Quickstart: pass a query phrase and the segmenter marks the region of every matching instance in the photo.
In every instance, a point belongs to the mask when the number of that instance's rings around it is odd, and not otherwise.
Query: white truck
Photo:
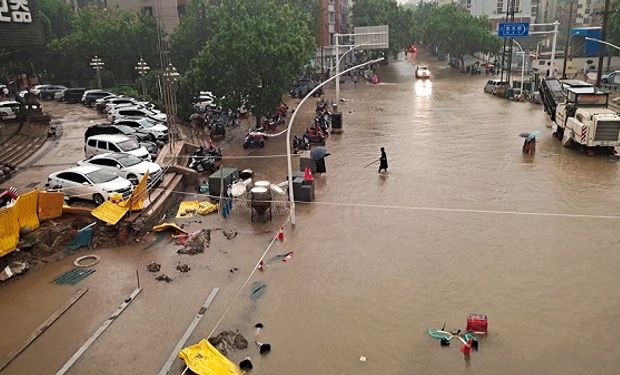
[[[554,135],[562,141],[563,145],[568,146],[575,144],[590,148],[604,148],[613,153],[615,147],[620,145],[620,116],[608,108],[609,93],[602,91],[595,87],[565,87],[565,93],[566,99],[564,103],[558,104],[555,112]]]

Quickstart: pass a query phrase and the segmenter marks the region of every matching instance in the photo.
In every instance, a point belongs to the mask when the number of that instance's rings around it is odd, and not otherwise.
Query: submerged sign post
[[[527,22],[518,22],[514,23],[498,23],[498,36],[504,38],[512,38],[527,37],[529,34],[529,30],[530,24]]]

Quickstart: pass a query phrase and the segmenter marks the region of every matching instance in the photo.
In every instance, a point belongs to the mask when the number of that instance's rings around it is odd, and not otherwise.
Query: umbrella
[[[325,157],[330,155],[327,151],[325,147],[321,146],[316,146],[318,147],[314,147],[311,151],[310,154],[311,159],[315,160],[319,160]]]
[[[526,133],[528,132],[521,133],[520,132],[519,137],[525,138],[529,141],[536,138],[539,135],[540,131],[532,131],[534,132]]]

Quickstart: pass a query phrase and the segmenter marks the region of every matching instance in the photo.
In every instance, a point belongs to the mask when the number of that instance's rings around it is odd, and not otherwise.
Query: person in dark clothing
[[[387,172],[388,166],[387,156],[384,147],[381,147],[381,156],[379,160],[379,162],[380,162],[378,171],[379,173],[383,170],[385,172]]]

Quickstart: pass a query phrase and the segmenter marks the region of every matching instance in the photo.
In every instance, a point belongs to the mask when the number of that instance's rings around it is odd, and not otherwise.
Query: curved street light
[[[295,109],[289,121],[286,131],[287,162],[288,174],[288,187],[290,203],[291,217],[291,224],[296,226],[295,204],[293,188],[292,165],[291,146],[290,142],[291,140],[290,135],[294,121],[300,109],[306,101],[309,98],[319,89],[336,78],[355,69],[384,60],[384,57],[366,62],[347,69],[335,75],[324,81],[308,93],[300,102]],[[285,132],[283,131],[272,136],[279,136]]]
[[[135,68],[135,69],[140,76],[141,76],[143,96],[146,98],[147,95],[145,81],[145,75],[150,71],[150,67],[148,65],[140,55],[140,59],[137,64]]]

